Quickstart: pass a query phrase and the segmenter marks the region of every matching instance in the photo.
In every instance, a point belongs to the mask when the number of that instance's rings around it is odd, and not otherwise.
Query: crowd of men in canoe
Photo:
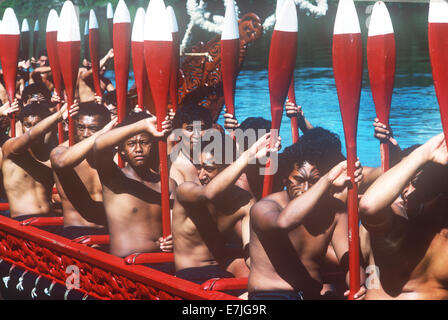
[[[250,117],[239,123],[232,114],[225,113],[225,129],[213,123],[209,110],[187,102],[175,113],[169,112],[160,132],[154,115],[131,108],[122,123],[116,124],[116,101],[113,84],[103,76],[108,60],[113,59],[112,50],[101,60],[103,99],[95,97],[90,65],[86,60],[79,71],[77,103],[69,109],[65,103],[58,112],[55,106],[65,99],[50,94],[53,89],[47,55],[43,51],[30,72],[26,72],[30,62],[20,62],[16,102],[0,107],[0,114],[5,119],[14,112],[18,121],[16,138],[8,137],[8,121],[2,121],[1,156],[4,196],[11,210],[3,214],[20,221],[31,217],[64,216],[64,227],[54,232],[71,239],[85,235],[110,234],[110,245],[98,248],[120,257],[147,252],[174,252],[174,263],[155,264],[150,267],[200,284],[211,278],[248,277],[247,297],[254,300],[273,299],[344,299],[348,285],[348,251],[347,192],[350,182],[339,136],[325,129],[309,124],[301,107],[287,102],[286,110],[288,117],[297,117],[303,134],[298,142],[281,150],[280,138],[271,144],[270,121],[259,117]],[[360,191],[359,202],[362,286],[355,299],[448,299],[448,185],[448,153],[443,133],[419,145],[401,150],[390,129],[375,119],[373,126],[374,137],[391,145],[391,169],[385,173],[379,168],[363,167],[358,161],[355,175]],[[168,140],[170,156],[170,185],[172,220],[172,236],[162,237],[161,194],[157,141]],[[264,159],[275,155],[278,160],[272,195],[262,198],[263,177],[260,173]],[[67,120],[68,110],[75,121],[76,143],[70,147],[67,141],[58,146],[56,123]],[[251,130],[259,135],[254,140],[247,139],[237,145],[232,136],[238,130]],[[118,153],[127,163],[123,168],[117,165]],[[0,87],[0,99],[7,101],[5,90]],[[181,139],[171,133],[176,129],[184,134]],[[210,147],[212,143],[222,145],[221,151]],[[222,159],[230,153],[233,158],[230,162]],[[215,139],[203,139],[210,131]],[[55,185],[59,194],[51,194]]]

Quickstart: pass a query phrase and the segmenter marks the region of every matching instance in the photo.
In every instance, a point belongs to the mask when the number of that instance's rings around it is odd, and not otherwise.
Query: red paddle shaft
[[[60,70],[58,54],[57,47],[57,31],[46,32],[46,39],[47,51],[55,90],[56,94],[62,99],[62,75]],[[59,144],[64,143],[64,133],[63,126],[62,122],[58,122],[58,138]],[[57,103],[57,110],[59,111],[61,107],[61,103]]]
[[[299,133],[298,118],[296,117],[292,117],[291,120],[291,130],[293,143],[294,143],[298,142],[299,138]],[[294,104],[295,105],[296,105],[295,88],[295,84],[294,77],[292,77],[292,78],[288,93],[288,100]]]
[[[20,43],[20,34],[14,35],[2,34],[4,35],[0,35],[1,60],[5,85],[8,96],[9,103],[11,104],[15,101],[16,83],[17,67],[19,55]],[[11,136],[14,137],[16,136],[15,127],[15,115],[13,113],[10,126],[11,130]]]
[[[371,89],[377,116],[380,122],[389,127],[389,117],[394,83],[396,55],[394,33],[384,35],[370,36],[369,35],[367,43],[367,55],[369,75]],[[390,166],[389,159],[389,147],[388,143],[381,143],[381,153],[382,167],[384,172],[388,170]]]
[[[95,93],[97,96],[102,97],[102,90],[100,85],[99,68],[99,63],[100,59],[99,54],[100,50],[99,46],[100,44],[100,40],[99,29],[93,28],[89,30],[89,40],[90,54],[92,66],[93,78]]]
[[[178,32],[172,32],[173,40],[173,56],[171,69],[170,84],[170,88],[169,93],[172,106],[175,113],[178,107],[178,77],[180,60],[180,38]]]
[[[151,92],[154,100],[156,112],[158,129],[160,132],[162,129],[162,123],[166,117],[167,111],[168,96],[170,81],[173,47],[172,41],[144,41],[144,47],[145,59]],[[165,237],[171,234],[169,195],[169,182],[167,156],[167,142],[162,139],[159,143],[160,170],[162,203],[163,236]]]
[[[290,86],[296,59],[297,49],[297,32],[287,32],[274,30],[272,37],[269,56],[268,75],[270,95],[271,111],[272,121],[271,132],[277,129],[277,134],[273,133],[271,144],[274,144],[280,127],[285,100]],[[266,171],[264,179],[263,192],[263,198],[272,192],[273,180],[274,177],[272,172],[270,160],[268,160],[266,167]]]
[[[349,259],[350,281],[350,290],[349,299],[353,299],[354,294],[358,292],[360,287],[359,255],[358,200],[358,193],[357,186],[354,182],[354,176],[357,157],[356,146],[357,126],[362,78],[362,68],[363,62],[361,33],[353,34],[335,34],[333,38],[333,64],[334,74],[344,129],[347,152],[347,172],[351,180],[352,187],[348,190],[348,200],[347,204],[348,210],[349,227],[348,231],[349,239]]]
[[[58,51],[58,55],[62,58],[59,60],[67,98],[68,110],[70,110],[70,108],[74,103],[74,99],[78,76],[80,55],[81,43],[80,41],[72,41],[68,42],[57,42]],[[71,146],[75,143],[74,120],[69,115],[69,145]]]
[[[221,40],[221,64],[222,74],[223,88],[225,101],[227,112],[233,115],[235,114],[234,103],[234,97],[236,81],[239,69],[239,57],[240,43],[239,39],[233,39],[229,40]]]
[[[138,105],[143,111],[145,105],[144,100],[144,91],[147,84],[147,79],[146,68],[144,58],[144,45],[143,41],[140,42],[136,41],[132,41],[132,57],[134,74],[136,87],[137,91]]]
[[[435,89],[439,105],[442,123],[446,141],[448,141],[448,81],[447,77],[448,73],[448,37],[446,36],[448,33],[448,23],[429,23],[428,28],[429,50]]]

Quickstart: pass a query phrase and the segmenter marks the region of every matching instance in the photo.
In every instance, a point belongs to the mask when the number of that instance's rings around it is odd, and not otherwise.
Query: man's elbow
[[[375,214],[377,210],[376,211],[376,206],[377,200],[376,200],[372,197],[367,197],[363,196],[360,201],[359,204],[359,214],[361,218],[371,216]]]

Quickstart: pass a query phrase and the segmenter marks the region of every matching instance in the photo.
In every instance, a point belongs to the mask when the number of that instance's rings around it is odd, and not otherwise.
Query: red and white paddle
[[[75,9],[71,1],[66,1],[63,6],[60,14],[58,31],[57,36],[57,44],[59,60],[63,81],[65,85],[65,90],[67,98],[68,107],[70,108],[74,102],[75,92],[78,78],[81,42],[79,23]],[[74,123],[73,119],[69,116],[69,144],[73,145],[75,141]]]
[[[108,29],[110,43],[113,47],[113,24],[114,14],[113,7],[111,3],[107,3],[106,13],[106,17],[107,21]]]
[[[170,84],[170,92],[169,94],[173,110],[176,111],[178,107],[178,77],[180,60],[180,41],[179,30],[176,17],[174,11],[174,10],[171,6],[167,6],[167,10],[170,21],[173,40],[173,56],[171,69]]]
[[[134,75],[137,92],[137,97],[139,109],[143,111],[145,107],[144,104],[144,90],[148,83],[144,55],[144,36],[145,10],[139,7],[136,13],[132,30],[131,44],[132,50],[132,56]]]
[[[221,36],[221,63],[223,87],[225,103],[227,112],[234,115],[235,113],[234,104],[234,100],[236,80],[239,70],[239,61],[240,49],[239,30],[238,21],[235,8],[234,0],[226,0],[226,8],[223,29]]]
[[[100,84],[99,70],[100,54],[100,42],[99,25],[95,13],[93,9],[91,9],[89,15],[89,26],[88,31],[89,41],[90,55],[92,67],[93,79],[94,86],[95,90],[95,94],[100,97],[102,97],[102,90]]]
[[[89,60],[89,20],[86,20],[84,26],[83,40],[84,54],[84,58],[88,60]]]
[[[5,11],[0,28],[0,58],[3,71],[3,76],[8,97],[10,105],[15,100],[17,67],[19,57],[20,41],[20,26],[13,9],[8,7]],[[16,136],[15,127],[15,113],[12,116],[10,127],[12,137]]]
[[[162,122],[166,118],[171,71],[173,49],[172,32],[169,22],[168,14],[163,0],[151,0],[147,9],[145,21],[144,46],[145,59],[150,87],[155,105],[158,126],[158,130],[162,131]],[[159,143],[160,168],[162,205],[163,234],[165,238],[171,233],[169,194],[167,152],[167,142],[162,139]]]
[[[38,55],[39,35],[40,28],[39,21],[40,20],[36,20],[35,23],[34,27],[33,40],[33,55],[36,59],[40,58],[36,55]]]
[[[386,6],[383,1],[378,1],[374,5],[370,22],[367,44],[367,57],[370,85],[378,119],[382,123],[388,126],[395,75],[396,54],[394,33],[392,23]],[[384,172],[388,170],[390,166],[389,159],[389,145],[387,142],[380,145],[382,166]]]
[[[60,68],[59,61],[57,45],[57,37],[59,22],[59,18],[56,10],[52,9],[49,13],[47,21],[46,32],[46,44],[49,61],[53,80],[55,93],[62,99],[62,76]],[[58,122],[58,138],[59,144],[64,143],[64,133],[63,126],[62,122]],[[61,105],[60,102],[57,106],[57,110],[59,111]]]
[[[448,73],[448,2],[444,0],[431,0],[429,8],[428,25],[429,50],[434,84],[435,89],[440,109],[441,119],[446,141],[448,141],[448,81],[447,77]]]
[[[333,45],[333,67],[336,86],[343,123],[347,152],[347,171],[352,184],[348,192],[349,246],[350,290],[349,299],[353,299],[354,294],[358,292],[360,286],[359,255],[358,204],[358,191],[357,186],[354,182],[355,165],[357,160],[357,146],[356,142],[357,134],[357,127],[362,77],[363,63],[362,42],[358,18],[355,6],[352,0],[340,0],[338,6],[334,28]]]
[[[28,20],[25,18],[22,23],[21,30],[21,42],[23,58],[26,60],[30,59],[29,58],[30,35],[30,30]]]
[[[275,144],[280,128],[284,104],[288,93],[295,65],[297,50],[297,45],[298,23],[296,7],[293,0],[286,0],[279,12],[272,36],[269,55],[268,76],[270,97],[272,124],[271,128],[272,136],[272,140],[271,144]],[[266,167],[266,173],[264,178],[263,193],[263,198],[272,192],[273,180],[274,177],[269,160]]]

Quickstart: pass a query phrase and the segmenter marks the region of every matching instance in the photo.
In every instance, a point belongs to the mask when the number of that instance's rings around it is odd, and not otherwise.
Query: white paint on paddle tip
[[[239,39],[239,31],[238,20],[236,15],[234,1],[232,0],[226,0],[227,6],[226,4],[225,18],[224,16],[223,30],[221,36],[221,40],[228,40]]]
[[[168,15],[168,16],[170,20],[171,27],[171,31],[174,33],[179,31],[178,25],[174,10],[171,6],[169,6],[166,8]]]
[[[132,32],[131,41],[136,42],[143,42],[144,40],[144,34],[145,14],[146,14],[144,9],[140,7],[137,11],[135,17]]]
[[[107,12],[106,15],[107,19],[113,19],[114,15],[114,13],[113,8],[111,3],[107,3],[107,10],[106,8]]]
[[[282,8],[286,0],[277,0],[276,6],[276,10],[275,14],[276,20],[278,16],[281,8]]]
[[[0,34],[9,35],[20,35],[20,28],[19,23],[13,9],[11,8],[7,8],[4,13],[1,25],[0,26]]]
[[[124,0],[120,0],[116,8],[114,16],[113,21],[114,24],[119,23],[131,23],[131,20],[129,11],[127,6]]]
[[[28,22],[29,21],[25,18],[22,23],[21,30],[21,32],[29,32],[30,30]]]
[[[99,29],[99,26],[97,18],[95,13],[93,9],[91,9],[89,13],[89,29]]]
[[[374,4],[369,26],[368,36],[373,36],[390,34],[394,33],[392,22],[388,11],[386,6],[384,2],[379,1]]]
[[[172,41],[172,33],[167,11],[163,0],[150,0],[146,13],[144,31],[144,41]]]
[[[84,30],[84,36],[87,36],[89,33],[89,21],[87,20],[85,21]]]
[[[35,23],[34,27],[34,31],[39,31],[40,28],[39,21],[40,20],[36,20]]]
[[[58,30],[59,21],[59,17],[57,11],[53,9],[50,10],[47,20],[46,31],[47,32],[54,32]]]
[[[278,14],[275,25],[274,30],[288,32],[298,32],[298,22],[296,6],[294,0],[285,0],[281,9],[278,10]]]
[[[431,0],[430,3],[429,7],[428,22],[431,23],[448,23],[448,1],[444,0]]]
[[[66,1],[63,6],[59,17],[57,41],[60,42],[71,42],[80,41],[81,38],[79,24],[76,11],[71,1]]]
[[[348,34],[361,33],[360,28],[358,17],[355,6],[353,0],[339,0],[336,16],[334,28],[334,34]]]

